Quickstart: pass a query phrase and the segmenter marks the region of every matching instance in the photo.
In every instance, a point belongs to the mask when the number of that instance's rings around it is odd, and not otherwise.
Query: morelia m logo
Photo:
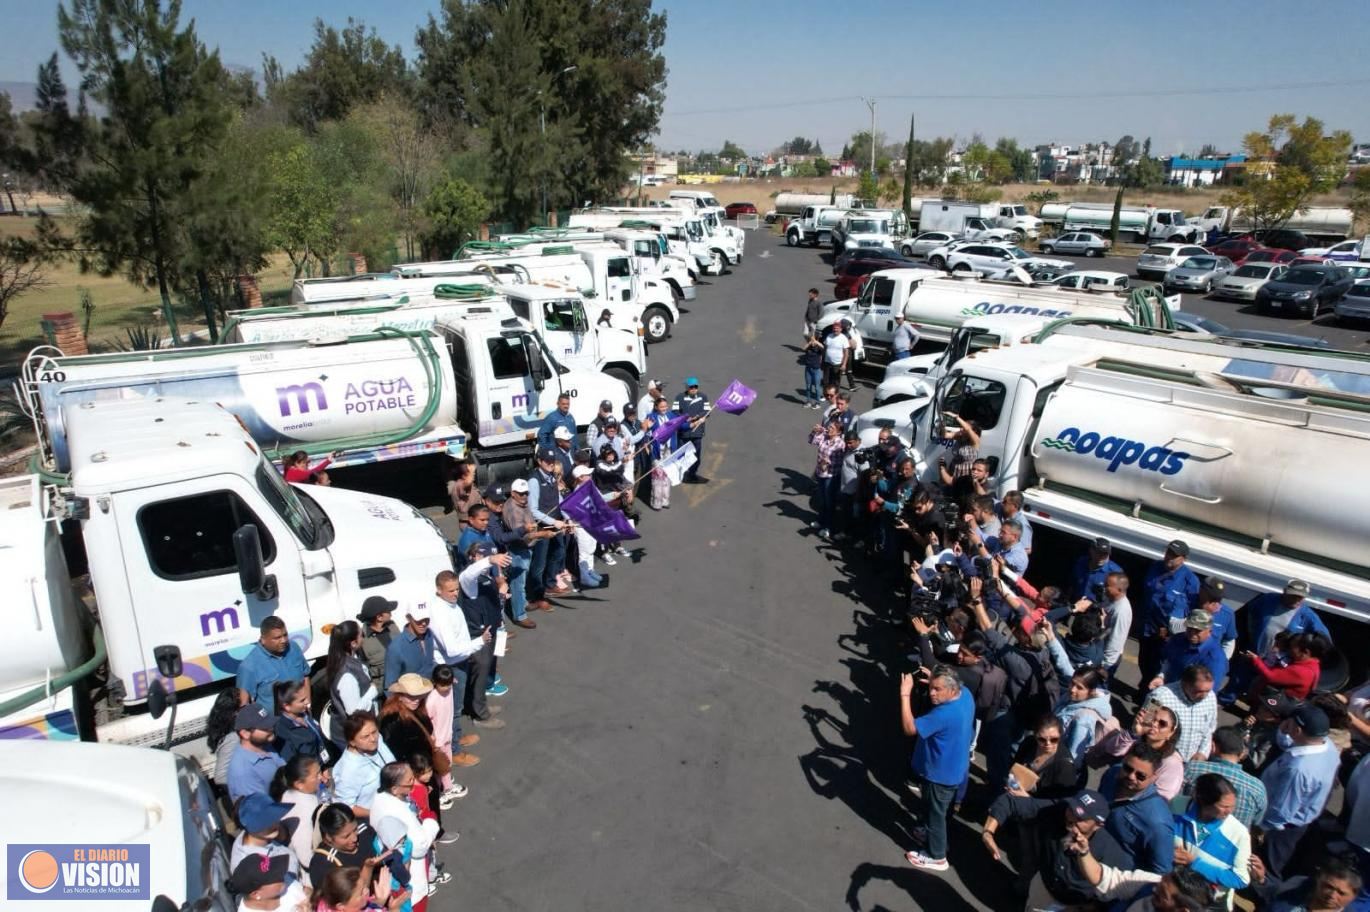
[[[1183,451],[1176,451],[1164,446],[1150,446],[1143,442],[1115,436],[1105,436],[1093,431],[1083,432],[1077,427],[1069,427],[1062,430],[1054,437],[1043,438],[1040,442],[1043,447],[1062,450],[1082,455],[1090,455],[1108,461],[1107,471],[1116,472],[1120,466],[1133,465],[1144,471],[1156,472],[1169,476],[1178,474],[1191,454]]]
[[[961,315],[969,317],[1004,314],[1020,314],[1056,318],[1067,317],[1071,315],[1072,311],[1035,307],[1027,305],[981,302],[973,306],[962,309]]]

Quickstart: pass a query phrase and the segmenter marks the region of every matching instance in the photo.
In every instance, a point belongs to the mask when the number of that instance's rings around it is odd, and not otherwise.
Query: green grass
[[[91,350],[107,349],[124,339],[127,328],[152,323],[161,326],[165,335],[159,297],[155,289],[145,289],[119,276],[104,277],[91,273],[83,274],[74,262],[61,262],[46,269],[47,285],[11,301],[8,314],[0,328],[0,374],[16,373],[23,359],[32,348],[45,343],[40,324],[42,314],[70,311],[81,321],[80,288],[89,290],[95,305],[89,332]],[[284,295],[290,289],[293,276],[288,258],[278,254],[257,276],[264,298]],[[204,319],[197,306],[190,308],[177,306],[175,311],[180,330],[184,333],[204,328]],[[34,219],[0,218],[0,237],[32,233]]]

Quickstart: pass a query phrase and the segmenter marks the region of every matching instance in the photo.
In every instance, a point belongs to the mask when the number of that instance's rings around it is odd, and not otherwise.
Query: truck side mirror
[[[263,601],[269,601],[277,597],[278,591],[275,576],[266,573],[258,530],[254,525],[244,524],[233,533],[233,546],[239,574],[241,591],[246,595],[251,595]]]
[[[527,355],[527,361],[534,388],[539,391],[544,389],[547,374],[546,365],[540,348],[535,341],[525,337],[524,344]]]

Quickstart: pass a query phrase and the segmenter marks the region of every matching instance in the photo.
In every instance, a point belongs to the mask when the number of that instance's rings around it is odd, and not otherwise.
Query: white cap
[[[570,430],[563,426],[557,426],[554,430],[553,435],[554,439],[563,440],[572,440],[573,438]]]
[[[573,477],[580,478],[586,477],[593,474],[593,470],[591,467],[583,465],[576,465],[572,471]]]
[[[516,479],[510,486],[510,491],[517,493],[529,493],[529,484],[527,480],[523,479]]]
[[[431,610],[426,601],[418,601],[408,605],[405,610],[408,617],[418,621],[427,620],[431,620]]]

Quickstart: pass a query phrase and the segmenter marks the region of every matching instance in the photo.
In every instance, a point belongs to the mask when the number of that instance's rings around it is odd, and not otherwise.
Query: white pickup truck
[[[831,242],[832,232],[846,215],[848,210],[832,206],[806,206],[799,217],[790,221],[785,230],[786,243],[793,248],[805,244],[812,246],[828,246]]]

